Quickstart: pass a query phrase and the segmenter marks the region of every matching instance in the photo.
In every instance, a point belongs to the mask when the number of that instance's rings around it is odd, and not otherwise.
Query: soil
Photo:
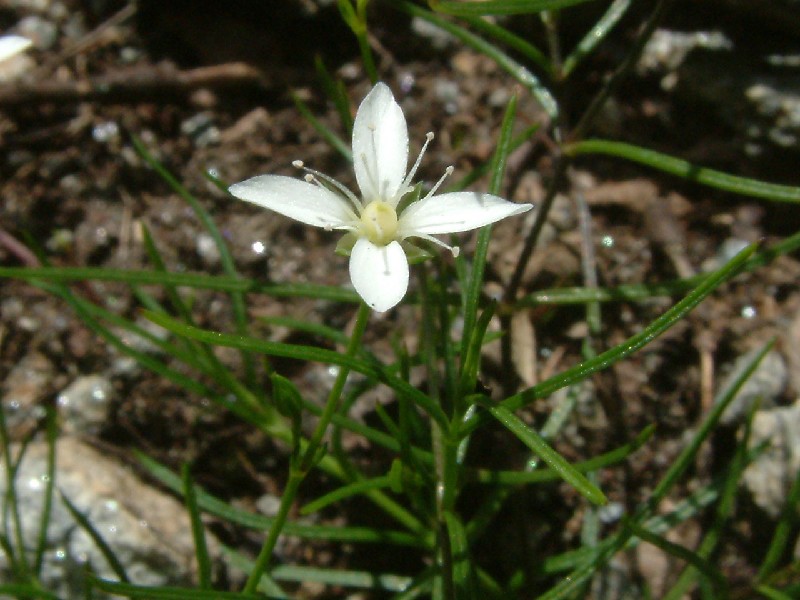
[[[58,35],[51,46],[30,52],[34,67],[23,80],[0,85],[0,264],[8,266],[48,264],[152,269],[143,246],[142,226],[147,226],[170,271],[223,273],[220,261],[195,214],[134,151],[130,136],[135,136],[204,204],[227,239],[240,273],[263,281],[348,285],[347,260],[333,255],[336,237],[235,201],[204,177],[210,170],[229,183],[262,173],[294,174],[296,158],[352,187],[352,170],[298,111],[292,93],[306,102],[311,112],[334,131],[343,131],[334,107],[325,100],[313,62],[316,55],[344,82],[353,112],[370,87],[353,40],[334,5],[321,8],[310,0],[287,2],[142,1],[126,18],[127,2],[64,0],[64,13],[42,17],[56,24]],[[650,423],[658,426],[655,437],[622,468],[604,471],[602,486],[612,500],[630,508],[647,495],[682,447],[682,442],[708,411],[715,386],[730,361],[776,336],[789,362],[799,342],[786,332],[798,320],[800,264],[795,256],[785,256],[722,287],[687,319],[632,357],[591,380],[598,403],[587,403],[556,448],[571,460],[582,460],[625,443]],[[541,244],[526,271],[522,292],[582,284],[578,196],[586,200],[600,286],[661,282],[694,275],[715,264],[727,240],[775,242],[800,229],[797,209],[716,192],[606,158],[578,160],[569,172]],[[45,355],[57,368],[38,401],[51,404],[60,388],[80,374],[110,373],[119,398],[111,422],[94,442],[117,450],[123,458],[135,447],[174,468],[190,460],[198,483],[213,493],[248,506],[265,493],[279,494],[286,468],[286,449],[267,440],[229,414],[143,370],[119,371],[119,355],[95,337],[62,302],[39,287],[7,278],[0,283],[0,374],[33,355]],[[408,119],[413,155],[429,130],[438,134],[422,165],[422,178],[433,183],[453,163],[459,178],[491,157],[508,98],[519,89],[491,60],[454,44],[438,50],[430,39],[414,35],[408,18],[379,3],[371,22],[381,77],[394,89]],[[796,156],[778,149],[754,163],[731,141],[731,131],[705,107],[687,108],[651,80],[634,76],[613,101],[625,124],[603,134],[689,158],[695,163],[797,185]],[[516,373],[503,372],[496,347],[487,348],[482,384],[494,391],[531,384],[578,362],[587,329],[583,307],[541,307],[528,311],[515,331]],[[554,552],[574,546],[580,535],[581,499],[565,486],[540,486],[512,495],[504,522],[488,534],[477,555],[490,572],[508,575],[495,549],[506,539],[535,540]],[[768,541],[757,532],[770,522],[743,497],[744,507],[717,562],[735,583],[754,573]],[[553,173],[552,148],[537,137],[512,155],[503,193],[517,201],[540,202]],[[326,544],[288,545],[285,558],[310,564],[416,572],[419,557],[383,556]],[[676,298],[603,304],[602,333],[592,341],[598,351],[622,342],[671,305]],[[353,306],[310,299],[283,300],[252,294],[247,299],[251,318],[280,315],[309,318],[342,330],[353,316]],[[629,44],[637,22],[634,14],[579,72],[580,85],[571,93],[569,117],[575,117]],[[507,221],[495,227],[487,273],[490,292],[509,278],[532,218]],[[525,455],[517,442],[499,430],[486,430],[477,436],[469,459],[477,465],[519,469]],[[385,333],[398,327],[412,348],[416,343],[417,310],[409,303],[372,324],[366,341],[382,357],[392,352]],[[126,285],[88,281],[73,286],[75,292],[136,320],[139,304]],[[192,308],[198,325],[217,330],[232,330],[232,308],[223,293],[195,293]],[[325,368],[285,361],[275,365],[307,393],[319,395],[331,381]],[[720,444],[706,452],[676,493],[676,499],[707,481],[732,449]],[[517,128],[547,121],[541,107],[524,91],[520,97]],[[0,27],[7,28],[35,12],[32,2],[0,6]],[[367,511],[355,501],[325,514],[330,521],[363,524]],[[250,535],[219,524],[214,529],[227,542],[249,551],[259,543]],[[323,343],[280,328],[260,325],[254,333],[271,339]],[[378,422],[371,403],[394,404],[391,396],[381,391],[356,408],[358,418]],[[542,400],[524,413],[529,422],[542,424],[553,406]],[[569,41],[591,15],[587,8],[564,30]],[[691,544],[700,522],[690,522],[673,542]],[[311,498],[329,483],[318,477],[304,491]],[[345,593],[307,589],[308,597],[344,597]],[[776,403],[789,404],[800,390],[790,385]],[[114,84],[87,94],[86,83],[105,79]],[[525,520],[530,512],[551,514],[546,524]],[[370,450],[351,440],[355,456],[368,460]],[[236,353],[221,352],[222,358],[238,369]],[[541,29],[524,18],[515,27]],[[481,492],[461,508],[472,511]],[[469,256],[473,242],[467,236],[462,248]]]

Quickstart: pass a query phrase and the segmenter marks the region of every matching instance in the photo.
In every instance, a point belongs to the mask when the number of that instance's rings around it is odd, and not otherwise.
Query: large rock
[[[143,483],[128,469],[75,438],[65,437],[57,441],[55,485],[88,520],[111,548],[133,583],[144,585],[189,585],[195,577],[194,549],[189,518],[183,505],[173,498]],[[89,534],[77,524],[56,491],[47,536],[47,550],[41,580],[48,589],[66,598],[82,598],[85,566],[101,577],[116,580],[116,576]],[[47,443],[36,441],[27,448],[16,478],[17,499],[26,547],[31,554],[36,545],[46,486],[47,460]],[[0,581],[7,580],[7,558],[0,553]],[[207,535],[212,555],[218,555],[218,545]],[[6,479],[4,474],[0,479],[0,493],[4,498]],[[0,533],[4,523],[0,519]]]
[[[772,518],[778,518],[785,506],[790,487],[800,470],[800,400],[791,406],[759,411],[754,416],[749,446],[755,447],[765,442],[769,442],[769,447],[752,463],[745,469],[743,480],[755,503],[760,507]]]

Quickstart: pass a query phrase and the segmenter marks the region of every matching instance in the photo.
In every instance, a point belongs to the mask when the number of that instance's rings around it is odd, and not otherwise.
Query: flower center
[[[368,204],[364,209],[361,215],[361,228],[364,235],[373,243],[379,245],[386,245],[393,241],[397,232],[398,220],[396,212],[392,206],[385,201],[375,200]]]

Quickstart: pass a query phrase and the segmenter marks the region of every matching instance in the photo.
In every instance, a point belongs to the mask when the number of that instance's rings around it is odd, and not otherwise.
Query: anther
[[[410,189],[410,184],[420,164],[428,145],[434,138],[434,133],[429,131],[426,135],[426,139],[415,162],[409,171],[398,191],[399,196],[405,193]]]
[[[433,187],[425,196],[426,199],[431,197],[438,189],[442,184],[447,177],[451,175],[454,171],[454,166],[451,165],[446,168],[445,172],[439,180]]]
[[[342,184],[336,180],[329,176],[316,170],[306,167],[302,161],[297,160],[292,163],[295,167],[302,168],[306,173],[304,179],[306,182],[315,184],[321,187],[325,188],[321,181],[326,183],[340,193],[351,202],[359,213],[363,210],[363,206],[356,196]]]

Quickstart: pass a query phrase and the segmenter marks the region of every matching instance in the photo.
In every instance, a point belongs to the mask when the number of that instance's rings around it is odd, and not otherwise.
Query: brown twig
[[[57,102],[79,102],[92,100],[109,102],[137,100],[143,97],[186,93],[202,87],[222,88],[249,85],[264,85],[265,81],[262,72],[250,65],[236,62],[184,70],[180,70],[168,63],[161,63],[152,68],[137,67],[83,80],[71,81],[44,80],[31,82],[18,82],[0,87],[0,106],[9,106],[32,103]]]
[[[34,78],[38,79],[43,76],[52,72],[54,68],[61,64],[70,58],[79,54],[85,51],[89,48],[101,42],[106,33],[111,29],[123,23],[134,16],[137,9],[136,2],[131,1],[116,13],[75,42],[69,45],[62,51],[50,58],[45,60],[42,65],[36,68],[33,74]]]

